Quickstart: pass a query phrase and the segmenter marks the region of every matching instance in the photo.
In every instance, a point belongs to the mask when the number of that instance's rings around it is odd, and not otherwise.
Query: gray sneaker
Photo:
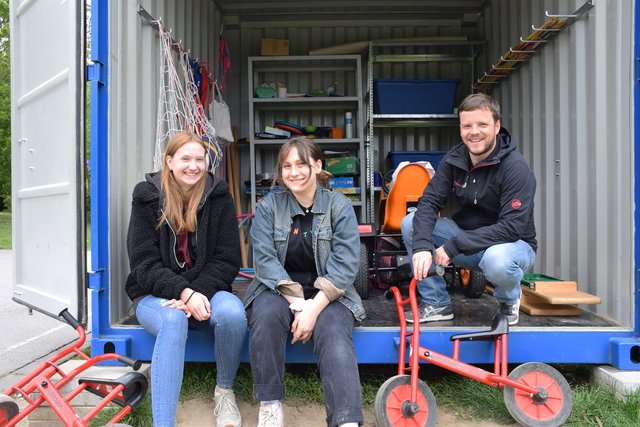
[[[453,314],[452,304],[440,307],[435,307],[423,301],[420,302],[418,307],[419,315],[419,323],[425,322],[449,320],[453,319],[454,315]],[[414,323],[413,315],[410,311],[404,314],[408,323]]]
[[[280,403],[275,404],[263,405],[260,406],[258,427],[284,427],[284,418],[283,409]]]
[[[214,415],[216,416],[216,427],[242,427],[242,419],[236,402],[235,393],[231,390],[224,390],[218,393],[215,393],[214,397],[215,403]]]
[[[519,296],[515,303],[513,304],[500,303],[498,312],[503,314],[507,317],[509,325],[512,326],[517,324],[519,320],[520,297]]]

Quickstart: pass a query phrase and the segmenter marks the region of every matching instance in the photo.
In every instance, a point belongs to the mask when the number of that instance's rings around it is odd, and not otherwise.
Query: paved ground
[[[31,371],[32,362],[45,359],[59,349],[75,339],[78,335],[68,325],[58,320],[35,311],[30,312],[28,308],[11,300],[13,291],[12,250],[0,250],[0,328],[2,339],[0,343],[0,391],[15,383],[14,376],[21,376]]]

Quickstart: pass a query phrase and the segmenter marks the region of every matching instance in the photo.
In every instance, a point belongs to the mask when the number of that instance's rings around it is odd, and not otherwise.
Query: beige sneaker
[[[214,414],[216,417],[216,427],[242,427],[242,419],[236,402],[235,393],[231,390],[222,389],[219,393],[218,391],[214,394],[215,404]]]
[[[284,418],[283,409],[281,404],[272,404],[268,405],[260,405],[258,427],[284,427]]]

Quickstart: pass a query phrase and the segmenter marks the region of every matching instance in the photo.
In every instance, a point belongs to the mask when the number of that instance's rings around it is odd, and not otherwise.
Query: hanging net
[[[209,167],[212,172],[216,170],[221,161],[223,155],[216,137],[216,131],[207,117],[201,103],[197,85],[194,80],[192,69],[189,64],[189,57],[180,44],[175,45],[169,32],[166,31],[162,25],[158,25],[158,29],[160,41],[160,87],[158,101],[156,137],[154,152],[154,170],[158,171],[162,166],[164,149],[167,143],[176,133],[184,130],[193,132],[200,136],[208,146],[209,156]],[[174,54],[174,47],[178,47],[177,62]]]

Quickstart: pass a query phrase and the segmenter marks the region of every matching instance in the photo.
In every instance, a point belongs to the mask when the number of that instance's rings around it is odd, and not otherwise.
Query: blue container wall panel
[[[511,331],[508,337],[509,345],[508,359],[510,363],[540,362],[551,363],[614,364],[617,359],[620,363],[619,369],[640,369],[640,360],[632,358],[624,346],[620,348],[627,352],[612,360],[610,351],[616,352],[618,348],[618,341],[633,342],[630,332],[617,330],[613,331],[545,330],[523,330]],[[398,350],[399,330],[395,328],[356,328],[353,339],[358,362],[362,364],[393,364],[398,362]],[[140,328],[113,328],[112,334],[91,339],[93,352],[110,347],[119,353],[126,354],[135,359],[150,361],[152,356],[154,337]],[[214,342],[212,334],[202,330],[191,330],[185,358],[190,361],[211,362],[215,361],[213,348]],[[460,348],[460,360],[472,364],[493,364],[493,350],[492,343],[487,341],[462,342]],[[421,346],[447,356],[452,356],[453,344],[449,336],[466,331],[432,329],[421,334]],[[288,363],[316,363],[312,343],[304,344],[298,343],[291,345],[288,340],[286,351],[286,359]],[[247,345],[242,357],[242,362],[249,362]]]

